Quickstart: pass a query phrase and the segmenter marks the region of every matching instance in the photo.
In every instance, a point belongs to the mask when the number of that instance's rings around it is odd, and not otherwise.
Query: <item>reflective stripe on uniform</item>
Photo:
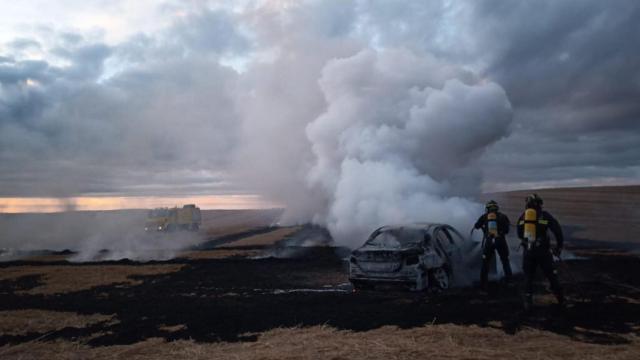
[[[522,225],[525,223],[524,220],[520,220],[522,221],[518,221],[520,222],[517,224]]]
[[[543,225],[548,225],[548,220],[541,219],[537,221],[539,222],[539,223]]]

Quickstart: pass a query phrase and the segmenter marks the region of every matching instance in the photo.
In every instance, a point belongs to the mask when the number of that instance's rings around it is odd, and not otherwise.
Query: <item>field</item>
[[[540,191],[546,206],[568,228],[567,246],[574,256],[556,265],[570,302],[566,310],[556,307],[543,279],[537,283],[536,308],[528,315],[522,311],[519,287],[492,283],[488,294],[481,294],[473,288],[460,288],[437,294],[353,292],[347,278],[347,249],[335,247],[325,230],[312,226],[270,227],[278,217],[278,211],[207,212],[201,242],[163,261],[69,261],[75,254],[62,248],[0,262],[0,359],[125,359],[296,359],[319,358],[342,359],[394,359],[417,358],[456,359],[637,359],[640,352],[640,264],[637,220],[638,187]],[[525,193],[488,194],[500,201],[514,222]],[[614,228],[609,239],[606,226]]]

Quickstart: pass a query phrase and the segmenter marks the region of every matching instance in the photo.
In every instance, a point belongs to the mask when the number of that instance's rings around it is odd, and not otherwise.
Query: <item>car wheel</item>
[[[440,267],[430,270],[430,274],[431,288],[438,290],[447,290],[450,286],[450,277],[448,271],[443,267]]]
[[[426,272],[427,271],[421,270],[416,279],[415,289],[414,287],[412,290],[417,291],[423,291],[427,289],[430,281]]]

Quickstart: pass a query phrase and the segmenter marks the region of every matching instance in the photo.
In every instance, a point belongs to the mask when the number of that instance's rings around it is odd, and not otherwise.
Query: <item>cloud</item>
[[[237,73],[202,54],[201,44],[183,43],[192,52],[169,58],[144,61],[122,60],[123,48],[93,41],[81,35],[66,32],[53,39],[45,60],[25,60],[8,56],[0,66],[0,162],[4,171],[0,174],[1,196],[68,196],[91,192],[116,193],[145,192],[143,184],[148,184],[150,188],[161,188],[163,184],[176,183],[174,173],[206,174],[201,179],[185,178],[186,183],[197,184],[186,193],[203,192],[202,180],[209,181],[210,188],[219,191],[222,184],[228,184],[222,177],[229,160],[229,154],[235,145],[239,126],[236,119],[234,101]],[[159,44],[156,48],[130,47],[126,54],[139,60],[154,58],[162,48],[173,47],[185,34],[173,33],[154,40]],[[220,49],[226,48],[228,40],[225,32],[208,45],[221,41]],[[114,64],[127,64],[114,70],[107,67]],[[181,23],[170,28],[174,30],[187,25]],[[221,21],[223,15],[216,15],[214,21]],[[211,15],[195,13],[194,17]]]
[[[485,160],[487,165],[489,182],[513,183],[522,182],[529,186],[539,181],[551,187],[555,179],[560,185],[568,179],[597,179],[621,175],[621,184],[638,175],[631,169],[640,165],[637,154],[640,150],[640,105],[636,100],[640,95],[638,76],[640,49],[633,44],[640,33],[640,26],[636,21],[640,8],[635,1],[620,1],[605,3],[594,1],[561,3],[550,1],[535,4],[521,3],[505,6],[491,0],[475,3],[473,23],[478,30],[478,41],[485,48],[490,60],[485,73],[504,86],[514,106],[516,127],[513,137],[504,140],[488,153]]]
[[[178,19],[167,31],[172,46],[176,48],[181,48],[186,52],[194,52],[199,54],[212,52],[218,54],[230,53],[237,54],[247,51],[250,47],[249,40],[241,34],[234,18],[228,12],[220,10],[214,11],[204,9],[203,11],[187,15]]]
[[[329,218],[335,195],[349,182],[340,175],[392,168],[412,179],[398,182],[410,188],[436,182],[432,194],[440,195],[441,185],[452,190],[446,196],[470,196],[483,181],[486,188],[576,183],[575,179],[638,179],[640,144],[640,88],[639,5],[632,0],[567,2],[431,1],[386,2],[359,0],[355,1],[250,1],[231,5],[203,2],[136,5],[137,14],[149,13],[154,24],[130,22],[125,36],[55,24],[30,24],[40,30],[19,32],[2,47],[0,66],[0,195],[11,196],[104,193],[148,193],[176,185],[182,175],[186,183],[175,192],[254,192],[289,205],[285,216],[292,221]],[[506,100],[512,105],[513,121],[507,126],[497,106]],[[100,8],[88,2],[81,10],[89,19]],[[108,9],[115,14],[128,7],[119,2]],[[410,126],[411,133],[396,131],[401,126]],[[451,126],[460,130],[451,138]],[[440,117],[447,122],[425,120]],[[122,19],[140,19],[136,14]]]

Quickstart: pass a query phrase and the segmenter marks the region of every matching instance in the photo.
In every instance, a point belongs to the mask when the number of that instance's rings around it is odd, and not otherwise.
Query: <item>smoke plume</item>
[[[379,51],[365,50],[350,58],[330,62],[324,69],[320,84],[328,104],[327,110],[307,126],[307,133],[317,160],[309,176],[309,184],[322,189],[330,204],[326,212],[326,222],[334,237],[343,243],[361,242],[365,234],[381,224],[414,221],[443,222],[466,227],[479,210],[475,203],[458,196],[477,192],[478,175],[471,164],[489,145],[507,134],[511,118],[510,105],[503,90],[495,83],[479,83],[468,72],[441,63],[428,55],[418,56],[406,50]]]
[[[449,223],[464,231],[483,209],[471,199],[480,192],[483,172],[477,161],[490,146],[509,134],[513,112],[504,90],[474,61],[460,61],[458,49],[466,43],[451,30],[441,13],[448,11],[446,6],[427,6],[422,12],[396,5],[385,6],[355,1],[308,1],[300,2],[257,2],[240,10],[181,5],[172,12],[165,29],[154,34],[138,34],[113,45],[82,35],[70,44],[64,34],[38,35],[46,60],[35,62],[16,56],[2,58],[0,115],[0,128],[0,163],[8,170],[0,174],[0,193],[10,196],[58,196],[62,187],[65,194],[193,194],[253,193],[286,207],[281,224],[310,222],[327,227],[339,245],[356,246],[375,228],[384,224],[422,221]],[[98,230],[74,240],[82,243],[74,248],[102,249],[131,248],[137,252],[137,243],[127,237],[93,236],[104,232]],[[46,45],[52,41],[68,50]],[[408,21],[399,23],[394,14]]]
[[[285,106],[278,96],[265,105],[265,98],[259,98],[261,114],[277,115],[269,119],[261,119],[258,132],[251,126],[245,126],[247,141],[252,146],[244,149],[242,164],[264,164],[250,167],[255,173],[243,173],[243,178],[259,179],[259,189],[265,195],[285,204],[287,208],[283,218],[284,223],[311,221],[327,227],[338,244],[353,247],[360,244],[373,229],[384,224],[411,222],[443,222],[466,229],[482,209],[479,205],[467,198],[479,193],[482,173],[473,163],[490,145],[508,134],[512,116],[511,107],[505,93],[499,85],[479,79],[469,71],[445,63],[426,53],[418,53],[405,49],[377,50],[366,48],[340,58],[330,58],[324,63],[306,70],[311,74],[317,69],[317,79],[303,79],[312,90],[298,92],[290,98],[283,116],[279,116]],[[245,125],[259,122],[250,115],[245,121]],[[249,101],[249,109],[256,105]]]

